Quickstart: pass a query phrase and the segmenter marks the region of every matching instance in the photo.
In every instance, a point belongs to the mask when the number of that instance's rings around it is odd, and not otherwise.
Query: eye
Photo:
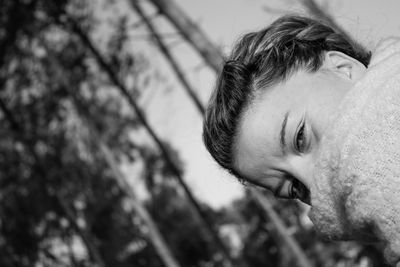
[[[290,198],[294,199],[298,199],[308,204],[310,204],[310,193],[306,186],[302,183],[296,179],[293,179],[290,185],[289,190],[289,194]]]
[[[294,145],[297,151],[298,150],[300,152],[304,152],[305,147],[306,143],[306,137],[305,126],[305,122],[303,121],[298,131],[295,136],[295,138]]]

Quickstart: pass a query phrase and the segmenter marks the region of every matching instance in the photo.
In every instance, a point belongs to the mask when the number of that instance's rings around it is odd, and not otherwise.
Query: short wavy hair
[[[339,51],[357,60],[367,67],[371,57],[371,53],[336,30],[320,21],[300,16],[291,15],[279,18],[268,27],[259,31],[245,34],[234,47],[232,53],[226,61],[219,75],[215,89],[211,97],[206,111],[203,129],[203,139],[207,149],[216,161],[224,168],[239,178],[243,179],[235,170],[233,163],[233,148],[237,132],[239,121],[245,109],[249,106],[259,90],[263,90],[288,78],[292,73],[301,68],[311,72],[317,71],[323,63],[324,52],[331,51]]]

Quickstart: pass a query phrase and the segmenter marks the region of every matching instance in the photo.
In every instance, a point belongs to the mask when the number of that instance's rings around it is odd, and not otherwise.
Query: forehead
[[[286,96],[274,88],[270,88],[268,91],[257,97],[242,114],[238,127],[237,135],[234,148],[234,160],[236,170],[245,177],[265,175],[275,165],[279,164],[279,160],[283,155],[281,151],[279,134],[281,130],[282,121],[286,112],[287,101],[285,101]]]

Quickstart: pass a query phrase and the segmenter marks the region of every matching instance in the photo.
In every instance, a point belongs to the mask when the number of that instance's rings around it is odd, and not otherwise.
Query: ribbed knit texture
[[[384,243],[385,251],[385,256],[389,264],[395,264],[400,262],[400,39],[391,38],[380,43],[373,53],[370,65],[365,75],[346,95],[338,108],[336,113],[332,115],[332,126],[322,138],[311,189],[312,206],[310,217],[319,233],[328,238],[345,240],[352,239],[372,240],[377,239]]]

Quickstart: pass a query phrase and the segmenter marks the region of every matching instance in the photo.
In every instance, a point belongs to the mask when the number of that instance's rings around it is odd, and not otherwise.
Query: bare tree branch
[[[66,25],[61,22],[61,26],[65,25],[68,29],[68,24],[74,33],[80,38],[82,42],[89,50],[93,55],[98,64],[109,77],[111,81],[126,99],[131,107],[135,112],[138,119],[148,133],[159,149],[168,166],[169,166],[177,181],[184,191],[199,220],[202,225],[205,225],[210,236],[216,243],[219,238],[217,232],[212,224],[208,219],[205,212],[184,180],[178,167],[170,156],[167,148],[150,125],[145,115],[135,100],[131,95],[125,85],[119,80],[117,75],[110,65],[94,45],[93,43],[87,35],[73,19],[69,18]],[[229,261],[225,261],[226,266],[232,266]]]
[[[173,0],[150,0],[159,10],[162,14],[166,16],[173,25],[181,32],[183,36],[195,49],[207,63],[210,67],[216,71],[219,71],[222,66],[223,61],[223,57],[219,50],[215,46],[205,35],[201,30],[176,4]]]
[[[186,77],[183,71],[180,67],[178,61],[174,57],[165,44],[160,35],[155,28],[152,23],[146,16],[144,12],[136,0],[131,0],[130,2],[135,11],[139,14],[143,22],[147,27],[149,31],[154,38],[153,38],[160,50],[170,64],[177,77],[183,86],[185,90],[191,99],[202,116],[203,116],[204,112],[204,108],[200,100],[196,94],[194,89],[189,82]]]
[[[271,205],[260,192],[252,188],[250,190],[253,196],[257,201],[261,207],[265,210],[277,230],[277,231],[291,251],[295,257],[299,266],[304,267],[311,267],[312,265],[298,244],[291,236],[288,230],[285,226],[281,218],[276,213]]]
[[[272,14],[277,14],[281,15],[287,12],[286,10],[277,8],[271,7],[267,5],[265,5],[261,8],[265,11]]]
[[[125,193],[132,207],[143,223],[146,227],[146,235],[154,247],[166,267],[181,267],[173,255],[153,219],[145,207],[140,201],[136,195],[134,188],[127,182],[127,178],[123,172],[121,171],[118,163],[112,151],[103,139],[101,135],[97,130],[95,126],[95,120],[90,112],[86,103],[83,103],[82,99],[78,98],[75,92],[70,89],[66,81],[65,83],[64,89],[71,97],[74,105],[79,113],[81,118],[85,121],[82,125],[86,125],[94,142],[98,145],[100,151],[120,189]],[[50,54],[48,58],[55,65],[58,63],[56,57]],[[59,71],[57,75],[62,82],[65,79]],[[58,69],[56,65],[54,69]],[[67,207],[64,208],[68,211]]]

